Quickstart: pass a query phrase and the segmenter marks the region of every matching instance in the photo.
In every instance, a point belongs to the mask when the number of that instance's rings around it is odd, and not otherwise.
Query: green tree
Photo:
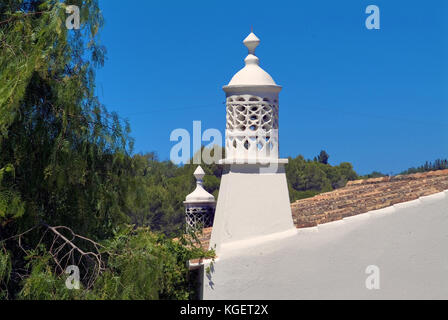
[[[11,1],[1,4],[0,11],[0,121],[0,169],[13,168],[13,173],[1,182],[2,194],[9,192],[9,203],[15,203],[15,213],[11,212],[1,221],[4,225],[13,221],[7,217],[23,217],[16,232],[43,221],[56,224],[64,223],[87,235],[103,236],[109,234],[111,225],[128,221],[124,213],[132,168],[129,156],[132,144],[127,123],[121,122],[116,114],[109,114],[94,94],[95,68],[102,65],[104,60],[104,48],[98,43],[97,34],[102,25],[101,14],[96,0],[68,2],[81,8],[81,31],[70,31],[65,28],[65,1]]]
[[[318,162],[324,164],[328,164],[329,157],[330,157],[325,150],[322,150],[318,156],[317,158]]]
[[[330,191],[334,189],[344,187],[348,181],[357,179],[358,177],[351,164],[344,162],[337,166],[333,166],[316,161],[305,160],[303,156],[300,155],[295,158],[289,158],[289,162],[286,168],[286,173],[289,187],[290,199],[292,202],[296,200],[314,196],[319,193]]]
[[[131,156],[133,142],[129,135],[129,125],[113,113],[109,113],[95,95],[95,69],[103,65],[105,50],[100,44],[97,35],[103,22],[97,0],[54,1],[50,0],[9,0],[0,2],[0,151],[0,263],[0,296],[7,297],[54,299],[99,297],[110,298],[185,298],[186,263],[195,251],[190,244],[175,242],[148,230],[135,231],[131,228],[125,235],[116,235],[115,230],[130,222],[162,229],[168,225],[181,226],[179,215],[182,195],[191,184],[191,176],[187,183],[178,178],[179,169],[169,162],[159,163],[154,154]],[[68,240],[75,233],[102,243],[108,256],[97,283],[79,296],[67,293],[61,285],[61,267],[56,259],[72,254],[70,249],[74,243],[63,240],[61,250],[54,252],[55,238],[46,236],[51,232],[60,242],[63,235],[57,235],[51,225],[63,226]],[[81,29],[68,31],[65,26],[67,4],[78,6],[81,10]],[[84,253],[95,249],[90,242],[77,244]],[[149,267],[146,274],[135,271],[136,265],[140,268]],[[82,271],[91,272],[91,262]],[[142,280],[151,282],[142,285]]]

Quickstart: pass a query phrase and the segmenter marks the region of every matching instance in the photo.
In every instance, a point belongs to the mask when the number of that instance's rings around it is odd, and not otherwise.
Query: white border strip
[[[234,250],[238,250],[243,248],[252,247],[258,245],[275,240],[279,240],[287,238],[298,234],[298,228],[294,227],[285,231],[284,231],[271,234],[253,238],[222,244],[221,249],[223,251]]]
[[[432,195],[421,197],[417,199],[400,203],[387,207],[348,217],[338,220],[318,225],[318,226],[306,228],[292,228],[285,231],[263,236],[227,243],[222,245],[221,250],[227,253],[255,246],[276,240],[281,240],[295,235],[319,232],[319,231],[336,227],[352,222],[356,222],[366,220],[372,218],[376,218],[388,215],[393,213],[400,209],[418,206],[424,202],[434,201],[448,197],[448,190],[446,190]],[[205,260],[201,263],[189,264],[190,268],[208,264],[212,261],[210,258],[209,260]],[[219,259],[215,259],[216,262]]]

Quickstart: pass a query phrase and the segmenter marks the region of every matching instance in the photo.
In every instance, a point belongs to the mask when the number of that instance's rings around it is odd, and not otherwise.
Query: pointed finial
[[[246,47],[248,48],[249,52],[249,54],[255,55],[255,50],[258,46],[260,44],[260,40],[252,31],[246,38],[243,42]]]
[[[186,197],[186,201],[184,202],[185,204],[192,203],[210,203],[215,201],[215,200],[214,196],[206,191],[203,187],[203,179],[205,175],[205,173],[203,169],[199,166],[198,166],[194,172],[194,175],[197,181],[196,184],[196,189]]]
[[[203,178],[204,178],[205,174],[204,170],[200,167],[202,166],[198,166],[194,173],[194,175],[198,183],[201,182],[202,182]]]
[[[227,86],[224,87],[224,91],[228,92],[233,91],[233,86],[248,86],[257,85],[270,86],[277,87],[272,90],[280,90],[282,87],[277,86],[275,82],[269,74],[260,67],[260,62],[259,58],[255,54],[255,50],[260,43],[260,39],[252,32],[243,40],[244,45],[249,49],[249,53],[245,59],[245,67],[235,74],[232,79]]]

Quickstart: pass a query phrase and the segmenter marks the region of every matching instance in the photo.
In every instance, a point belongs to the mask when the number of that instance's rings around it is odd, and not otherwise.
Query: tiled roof
[[[203,249],[208,250],[209,248],[209,243],[211,236],[212,231],[212,227],[207,228],[203,229],[201,234],[198,234],[198,239],[200,242]]]
[[[203,248],[204,250],[208,250],[209,248],[210,239],[211,237],[212,227],[208,227],[210,228],[204,228],[201,233],[197,232],[197,239],[200,242],[196,245],[199,247],[199,246]],[[205,259],[193,259],[189,261],[190,267],[193,265],[204,263],[202,262],[208,258],[203,258]]]
[[[293,220],[297,228],[311,227],[367,212],[391,206],[395,204],[414,200],[420,197],[437,193],[448,189],[448,170],[440,170],[430,172],[362,180],[351,181],[343,188],[338,189],[331,192],[320,194],[314,197],[297,201],[291,205]],[[202,247],[207,250],[208,249],[212,228],[206,228],[199,237]]]
[[[448,170],[439,170],[430,172],[371,179],[351,181],[344,187],[331,192],[318,195],[314,197],[297,201],[291,205],[293,218],[295,224],[298,228],[309,227],[342,219],[345,217],[356,215],[370,211],[391,206],[395,204],[414,200],[420,197],[437,193],[448,189]]]

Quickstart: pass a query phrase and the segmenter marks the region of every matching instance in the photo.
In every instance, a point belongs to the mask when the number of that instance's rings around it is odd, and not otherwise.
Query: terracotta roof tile
[[[351,181],[347,183],[346,187],[329,192],[320,194],[314,197],[297,201],[291,204],[293,220],[297,228],[313,227],[322,224],[343,219],[343,218],[391,206],[395,204],[414,200],[420,197],[437,193],[448,189],[448,170],[441,170],[422,173],[376,178],[361,180]],[[199,237],[203,249],[208,249],[212,228],[206,228]]]
[[[392,205],[417,199],[422,196],[434,194],[448,189],[448,170],[442,170],[423,173],[419,173],[408,175],[402,175],[391,177],[386,177],[363,180],[350,181],[346,187],[330,192],[318,195],[312,198],[300,200],[292,204],[292,212],[294,222],[298,228],[315,226],[321,224],[342,219],[346,217],[355,215],[378,209],[384,208]]]

